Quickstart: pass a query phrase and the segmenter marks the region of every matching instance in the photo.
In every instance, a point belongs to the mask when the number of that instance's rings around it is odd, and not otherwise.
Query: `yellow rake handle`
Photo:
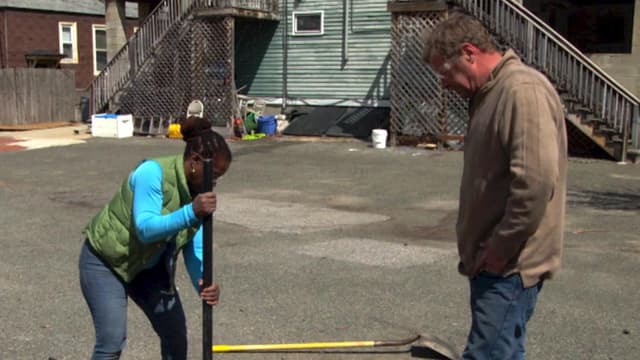
[[[213,345],[211,350],[215,353],[232,352],[267,351],[300,350],[317,349],[342,348],[368,347],[389,346],[397,346],[406,345],[418,340],[421,336],[419,335],[413,337],[399,340],[383,341],[350,341],[328,342],[289,343],[273,344],[259,344],[237,345]]]
[[[319,349],[324,348],[336,348],[359,347],[371,347],[375,346],[376,341],[348,341],[344,342],[323,342],[301,343],[264,344],[240,345],[214,345],[212,348],[214,353],[230,352],[253,351],[287,350]]]

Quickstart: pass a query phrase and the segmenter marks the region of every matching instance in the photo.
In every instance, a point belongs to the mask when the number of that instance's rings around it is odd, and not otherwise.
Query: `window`
[[[324,31],[324,11],[310,11],[308,12],[293,12],[292,16],[293,28],[293,35],[323,35]]]
[[[66,56],[60,61],[63,63],[78,63],[77,38],[77,27],[75,22],[59,22],[59,52]]]
[[[105,67],[107,63],[107,56],[106,33],[106,29],[105,25],[96,25],[92,25],[93,37],[93,61],[94,67],[93,67],[95,75],[99,74]]]

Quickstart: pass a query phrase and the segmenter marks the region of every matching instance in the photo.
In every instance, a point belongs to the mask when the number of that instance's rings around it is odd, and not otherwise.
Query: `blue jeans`
[[[526,325],[534,311],[538,294],[542,287],[542,282],[528,288],[524,288],[520,275],[516,274],[506,277],[486,272],[482,272],[470,280],[470,302],[472,318],[472,323],[466,346],[462,358],[468,360],[525,360]]]
[[[129,284],[124,283],[94,252],[86,240],[79,258],[80,283],[83,295],[89,307],[93,320],[96,339],[92,359],[118,359],[126,344],[127,330],[127,302],[128,296],[142,309],[160,338],[162,359],[182,360],[187,358],[187,332],[185,316],[178,293],[171,290],[170,276],[161,260],[157,266],[143,271]]]

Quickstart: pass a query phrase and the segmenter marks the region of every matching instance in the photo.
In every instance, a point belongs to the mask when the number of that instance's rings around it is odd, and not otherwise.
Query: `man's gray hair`
[[[423,49],[422,58],[426,63],[430,63],[432,57],[437,55],[447,59],[460,54],[460,47],[463,43],[467,42],[474,45],[484,52],[494,52],[499,50],[494,39],[483,24],[475,18],[460,12],[455,12],[446,19],[438,24],[432,29],[428,29],[424,32],[423,39]]]

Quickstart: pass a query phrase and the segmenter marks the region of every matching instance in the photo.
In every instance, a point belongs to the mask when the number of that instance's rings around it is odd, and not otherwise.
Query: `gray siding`
[[[282,44],[282,28],[280,23],[273,21],[252,20],[254,21],[236,19],[235,48],[235,58],[236,68],[235,78],[237,87],[246,86],[245,91],[254,96],[282,97],[282,61],[283,57]]]
[[[386,10],[386,0],[349,0],[350,6],[348,25],[348,60],[343,65],[343,0],[319,0],[299,2],[297,8],[293,7],[294,1],[290,0],[286,20],[288,24],[288,97],[294,99],[376,100],[388,99],[389,71],[390,32],[391,24],[390,14]],[[250,90],[251,95],[280,97],[282,93],[282,41],[283,17],[272,37],[252,80]],[[319,11],[324,10],[324,35],[316,36],[292,36],[292,11]],[[237,65],[242,68],[243,64],[240,60]]]

